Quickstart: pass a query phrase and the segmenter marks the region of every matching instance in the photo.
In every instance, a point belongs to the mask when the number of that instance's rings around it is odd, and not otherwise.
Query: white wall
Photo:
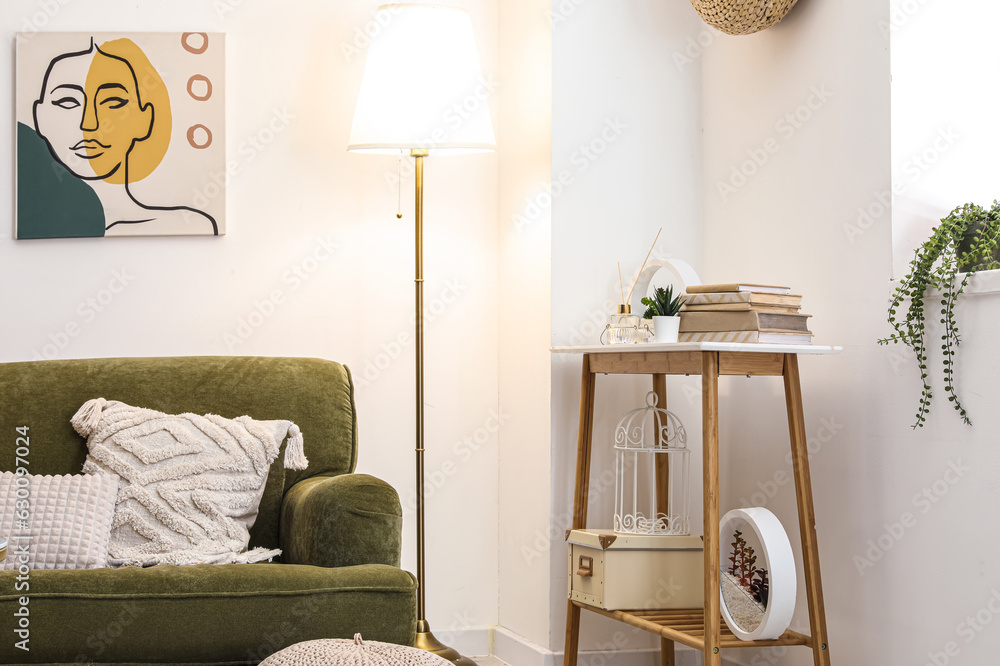
[[[707,282],[740,279],[787,283],[801,293],[819,343],[845,345],[841,356],[803,359],[801,364],[822,566],[833,664],[993,664],[1000,644],[994,596],[1000,585],[995,563],[1000,537],[992,527],[1000,494],[1000,451],[997,447],[998,357],[993,348],[999,304],[996,295],[972,296],[960,307],[959,322],[965,333],[958,359],[959,389],[975,425],[967,428],[949,407],[939,381],[931,418],[922,430],[910,431],[920,391],[914,358],[899,349],[878,347],[874,340],[886,334],[893,244],[888,214],[857,236],[848,233],[858,211],[890,190],[889,6],[867,0],[847,0],[837,3],[800,2],[781,24],[756,36],[718,39],[703,54],[704,276]],[[761,500],[781,518],[794,542],[798,539],[792,483],[774,484],[774,474],[787,471],[787,434],[780,380],[726,379],[721,408],[722,511]],[[724,201],[718,186],[771,138],[779,148]],[[775,650],[740,655],[745,663],[812,664],[808,651],[791,649],[781,658]],[[804,601],[800,599],[793,626],[808,630]],[[911,3],[919,22],[937,3]],[[898,19],[894,25],[903,36],[912,23]],[[931,362],[939,368],[940,356],[932,351]],[[929,54],[942,46],[923,43]],[[962,476],[948,470],[954,462]]]
[[[701,28],[689,4],[630,0],[622,2],[553,3],[553,58],[552,181],[566,183],[552,204],[552,343],[558,345],[595,344],[620,296],[616,262],[620,262],[626,283],[640,266],[659,228],[663,228],[654,257],[681,257],[698,266],[701,257],[700,62],[685,59],[686,40]],[[550,567],[551,622],[547,647],[558,652],[563,650],[566,606],[566,551],[562,532],[570,525],[580,397],[580,356],[556,356],[552,360],[552,534],[557,535],[544,565]],[[598,403],[595,422],[590,527],[611,527],[613,511],[613,429],[621,415],[639,405],[651,386],[647,378],[597,377]],[[592,614],[584,614],[581,649],[603,651],[604,660],[620,649],[640,649],[653,645],[646,635]],[[697,381],[690,377],[668,387],[668,401],[685,423],[697,426],[699,400],[686,400],[683,388]],[[699,449],[700,428],[693,427],[691,446]],[[632,297],[634,310],[641,314],[638,293]],[[700,467],[691,476],[700,480]]]
[[[0,26],[9,40],[28,23],[45,30],[225,31],[228,35],[228,134],[230,158],[242,161],[228,193],[228,234],[225,238],[119,239],[12,241],[10,233],[0,234],[0,266],[3,273],[0,361],[28,360],[37,353],[58,358],[206,354],[317,356],[347,363],[356,376],[361,442],[359,471],[374,473],[396,486],[407,505],[413,491],[412,173],[403,176],[403,221],[396,220],[395,159],[345,153],[364,62],[364,30],[371,30],[376,0],[273,2],[175,0],[169,3],[138,3],[119,0],[7,1],[0,13]],[[428,159],[426,178],[427,415],[427,477],[443,479],[427,493],[428,617],[436,633],[470,653],[487,651],[485,628],[497,622],[497,438],[492,419],[498,405],[497,237],[497,156]],[[453,2],[471,9],[486,77],[497,78],[497,1]],[[128,274],[128,286],[94,317],[84,316],[78,305],[101,295],[117,270]],[[239,326],[277,290],[282,301],[244,341]],[[12,159],[0,161],[0,207],[11,230]],[[406,510],[403,566],[412,571],[415,565],[412,510]],[[12,90],[12,48],[6,49],[0,68],[0,89]],[[268,125],[279,116],[291,118],[267,144]],[[0,136],[0,152],[12,155],[12,132]],[[252,139],[262,146],[248,160],[239,151]],[[79,335],[66,339],[60,334],[70,322],[80,325]],[[11,104],[0,110],[0,124],[12,127]],[[304,270],[308,280],[292,278],[295,269]],[[321,249],[336,244],[331,257]],[[473,455],[467,437],[479,447]]]
[[[988,208],[998,196],[997,183],[1000,176],[1000,163],[992,157],[990,148],[1000,142],[1000,129],[993,111],[1000,99],[994,79],[1000,68],[1000,56],[992,46],[992,28],[1000,17],[1000,5],[969,0],[929,4],[919,10],[912,0],[892,0],[886,31],[891,35],[892,109],[892,169],[894,192],[892,211],[893,239],[893,269],[895,277],[905,275],[915,247],[928,238],[933,227],[954,208],[969,201]],[[876,201],[865,218],[859,211],[858,229],[885,214]]]
[[[799,4],[782,24],[756,36],[732,38],[708,31],[685,2],[504,2],[464,2],[474,14],[484,68],[502,82],[494,106],[500,154],[427,161],[427,298],[440,312],[428,325],[428,470],[442,475],[428,502],[428,617],[439,637],[468,653],[485,652],[484,627],[500,622],[544,652],[563,649],[565,550],[560,538],[570,506],[579,394],[579,358],[542,359],[545,345],[595,342],[618,291],[615,262],[631,275],[660,225],[665,228],[656,253],[690,259],[708,281],[736,279],[788,282],[803,292],[819,341],[846,345],[840,357],[803,360],[802,367],[832,654],[836,663],[925,664],[949,651],[948,663],[989,663],[1000,642],[989,600],[1000,585],[993,561],[1000,539],[990,527],[1000,491],[994,402],[998,359],[988,346],[998,308],[996,295],[974,296],[961,308],[960,388],[976,427],[964,428],[940,397],[924,430],[909,431],[919,392],[914,360],[900,350],[881,348],[893,246],[888,214],[854,235],[858,211],[890,191],[888,7],[862,0]],[[229,150],[259,136],[279,111],[294,117],[230,184],[228,237],[220,239],[13,241],[0,236],[2,330],[0,361],[22,360],[50,350],[57,357],[231,353],[320,356],[346,362],[356,372],[362,437],[361,470],[387,478],[408,499],[412,491],[411,215],[412,176],[403,177],[405,221],[395,221],[394,160],[344,153],[364,58],[344,54],[370,21],[375,1],[274,3],[176,1],[168,6],[67,0],[51,19],[35,1],[7,2],[0,23],[9,35],[37,15],[44,30],[223,30],[229,34]],[[723,511],[745,503],[766,504],[798,539],[791,484],[774,484],[775,472],[786,471],[787,438],[779,380],[728,378],[722,382]],[[611,464],[600,443],[647,389],[642,380],[601,376],[594,477]],[[225,338],[276,288],[286,298],[249,338],[230,347]],[[670,383],[671,407],[697,433],[697,378]],[[115,270],[128,272],[130,285],[90,321],[77,305],[102,295]],[[730,653],[749,663],[809,663],[806,650]],[[590,617],[585,625],[585,649],[613,643],[621,626]],[[285,277],[325,243],[339,247],[302,282]],[[551,19],[552,130],[538,120],[546,105],[545,32]],[[539,189],[547,171],[545,137],[550,130],[553,187],[551,209]],[[591,525],[608,524],[611,502],[597,494]],[[0,163],[0,193],[11,211],[11,165]],[[931,5],[909,3],[923,9],[892,21],[902,35]],[[404,566],[413,569],[412,520],[404,543]],[[627,646],[641,648],[650,642],[626,628]],[[498,436],[490,409],[511,415]],[[64,340],[59,334],[69,322],[80,324],[80,335]],[[12,90],[10,49],[0,85]],[[794,626],[806,628],[802,602]]]
[[[551,192],[548,186],[551,164],[552,44],[551,27],[546,15],[549,0],[506,0],[500,4],[500,118],[498,139],[504,148],[500,155],[499,245],[500,249],[499,300],[500,345],[499,356],[500,405],[506,419],[499,436],[499,548],[499,625],[532,643],[543,646],[548,642],[549,609],[542,596],[549,585],[546,551],[536,550],[540,534],[545,546],[550,519],[550,378]],[[517,657],[507,652],[501,640],[495,646],[496,654],[510,663],[521,665]]]

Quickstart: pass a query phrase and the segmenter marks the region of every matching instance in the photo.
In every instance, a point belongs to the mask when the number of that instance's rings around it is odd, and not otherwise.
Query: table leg
[[[830,662],[817,541],[806,436],[797,355],[787,353],[784,358],[784,382],[796,495],[806,588],[815,666],[829,666]]]
[[[669,515],[669,455],[659,454],[654,456],[656,488],[656,508],[658,514]],[[666,391],[666,374],[653,374],[653,390],[657,397],[657,407],[664,410],[668,409]]]
[[[703,475],[704,547],[704,570],[705,666],[721,666],[720,562],[719,543],[719,465],[718,442],[719,437],[718,414],[718,394],[719,360],[717,352],[702,352]]]
[[[596,377],[590,370],[590,355],[583,355],[582,367],[581,398],[574,503],[572,529],[582,529],[586,527],[589,502],[589,484],[593,430],[594,402]],[[574,605],[570,599],[568,603],[564,666],[576,666],[578,653],[580,622],[580,608]]]
[[[594,404],[596,375],[591,372],[590,365],[590,355],[583,355],[582,368],[581,397],[576,474],[575,484],[574,507],[572,529],[584,529],[586,525],[589,502],[589,476],[590,476],[593,427]]]
[[[576,666],[577,664],[581,616],[581,609],[570,600],[568,603],[564,661],[564,666]]]
[[[661,637],[660,641],[661,645],[661,659],[660,666],[676,666],[674,646],[674,641],[666,638]]]

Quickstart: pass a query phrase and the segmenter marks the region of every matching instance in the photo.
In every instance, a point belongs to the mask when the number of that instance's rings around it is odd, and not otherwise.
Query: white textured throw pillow
[[[306,469],[300,428],[289,421],[257,421],[245,415],[232,420],[210,414],[203,416],[191,414],[171,415],[100,398],[86,402],[72,419],[73,428],[88,439],[89,452],[83,470],[87,474],[109,471],[122,477],[111,534],[109,561],[110,566],[167,564],[248,563],[266,560],[280,554],[280,550],[256,548],[248,552],[249,528],[255,519],[270,465],[277,458],[282,441],[288,437],[284,463],[287,469]]]
[[[109,541],[119,482],[117,477],[111,474],[42,476],[34,475],[18,476],[11,472],[0,473],[0,532],[8,541],[8,557],[1,568],[16,569],[23,565],[31,569],[93,569],[107,566]]]

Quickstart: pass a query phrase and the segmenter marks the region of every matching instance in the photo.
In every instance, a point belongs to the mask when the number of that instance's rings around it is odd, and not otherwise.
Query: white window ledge
[[[971,277],[968,284],[963,292],[963,295],[1000,294],[1000,270],[979,271]],[[901,279],[892,279],[891,284],[894,291],[901,283]]]

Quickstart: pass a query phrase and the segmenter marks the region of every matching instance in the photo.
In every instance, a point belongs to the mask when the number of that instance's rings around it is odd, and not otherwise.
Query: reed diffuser
[[[644,338],[645,332],[640,327],[640,316],[631,313],[630,301],[636,282],[631,283],[627,297],[625,295],[620,265],[618,261],[618,269],[620,289],[623,301],[617,306],[617,311],[609,316],[609,321],[601,337],[602,344],[631,344],[639,342]],[[660,228],[637,274],[641,274],[657,241],[662,229]]]

